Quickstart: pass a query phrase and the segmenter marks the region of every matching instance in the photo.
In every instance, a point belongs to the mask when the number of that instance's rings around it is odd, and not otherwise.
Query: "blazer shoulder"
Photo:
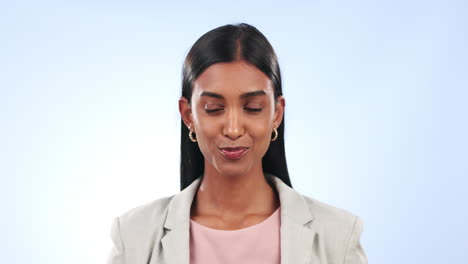
[[[357,215],[349,211],[329,204],[324,202],[305,195],[302,195],[305,201],[308,206],[311,213],[319,222],[325,222],[330,225],[339,226],[343,228],[352,228],[356,219]]]
[[[303,195],[305,201],[308,206],[311,213],[315,219],[308,224],[315,227],[315,229],[322,238],[323,245],[325,251],[329,252],[329,257],[333,256],[333,260],[341,263],[367,263],[366,255],[365,254],[360,243],[360,238],[363,228],[363,223],[361,218],[348,210],[336,207],[326,203],[307,196]]]
[[[333,238],[331,241],[338,242],[343,245],[347,243],[354,232],[359,231],[358,229],[362,226],[362,219],[357,215],[347,210],[343,209],[304,195],[302,195],[308,206],[311,214],[314,216],[314,220],[310,224],[316,227],[318,232],[322,234],[324,237]]]
[[[309,225],[314,225],[317,231],[322,238],[323,246],[325,251],[329,252],[328,256],[333,259],[332,263],[340,263],[367,264],[367,257],[361,245],[360,239],[363,228],[363,221],[359,216],[345,209],[339,208],[313,198],[303,195],[305,201],[308,206],[310,211],[314,218]]]
[[[145,203],[131,209],[123,213],[118,216],[120,222],[120,226],[122,230],[129,232],[133,232],[138,231],[135,229],[148,229],[148,227],[161,225],[165,219],[167,212],[168,207],[172,199],[176,195],[172,195],[159,198],[150,202]]]
[[[140,263],[140,258],[149,255],[156,241],[160,239],[163,233],[163,227],[167,214],[168,206],[175,195],[160,198],[126,211],[115,218],[111,230],[111,237],[115,245],[110,256],[108,263]]]

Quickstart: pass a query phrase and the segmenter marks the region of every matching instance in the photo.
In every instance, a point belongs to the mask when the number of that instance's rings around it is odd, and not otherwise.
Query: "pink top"
[[[236,230],[223,230],[213,229],[200,224],[191,219],[190,222],[190,264],[216,264],[220,263],[227,264],[264,264],[280,264],[280,206],[274,213],[262,222],[248,227]]]

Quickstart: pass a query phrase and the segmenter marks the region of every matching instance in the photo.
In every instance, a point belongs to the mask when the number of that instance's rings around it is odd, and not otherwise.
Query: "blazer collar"
[[[281,263],[309,263],[304,261],[311,259],[310,252],[311,252],[315,237],[314,225],[308,223],[314,220],[314,217],[302,195],[287,185],[280,179],[272,174],[264,172],[266,178],[270,176],[279,195],[281,207]],[[168,207],[168,211],[164,226],[167,231],[166,235],[161,240],[164,258],[168,263],[189,264],[190,253],[189,246],[190,211],[192,203],[202,179],[203,178],[199,177],[182,191],[173,197]]]

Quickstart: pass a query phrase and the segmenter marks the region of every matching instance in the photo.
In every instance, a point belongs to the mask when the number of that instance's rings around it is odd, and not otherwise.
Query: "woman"
[[[356,264],[367,263],[367,258],[360,244],[362,221],[355,215],[300,194],[292,188],[286,164],[284,142],[284,118],[285,98],[283,97],[280,70],[274,50],[264,35],[251,25],[239,24],[219,27],[208,32],[196,41],[186,57],[183,69],[182,95],[179,101],[179,109],[181,116],[181,192],[169,197],[165,197],[133,209],[114,220],[111,233],[114,246],[108,260],[112,264],[171,263],[175,264],[196,263],[287,263],[294,264],[305,263]]]

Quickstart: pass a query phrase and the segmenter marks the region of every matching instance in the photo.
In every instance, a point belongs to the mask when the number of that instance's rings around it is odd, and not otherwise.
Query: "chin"
[[[236,177],[243,174],[243,171],[242,171],[237,168],[238,169],[233,169],[219,168],[218,171],[221,175],[228,177]]]
[[[239,177],[246,174],[248,170],[249,169],[240,166],[236,164],[232,164],[234,165],[223,166],[223,167],[218,169],[219,173],[227,177]]]

